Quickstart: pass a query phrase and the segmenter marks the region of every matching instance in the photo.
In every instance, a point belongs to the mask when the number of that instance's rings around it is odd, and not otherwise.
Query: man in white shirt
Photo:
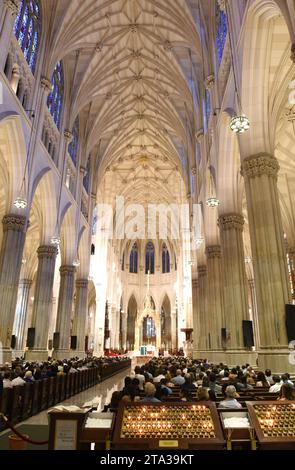
[[[228,408],[233,409],[242,408],[242,405],[238,402],[236,398],[238,395],[236,391],[236,388],[232,385],[230,386],[228,386],[225,391],[226,396],[225,400],[221,401],[219,405],[219,408]]]
[[[163,379],[165,379],[164,371],[162,370],[160,370],[159,373],[153,380],[154,383],[158,383]]]
[[[274,386],[273,384],[269,389],[269,393],[276,393],[280,392],[282,385],[281,380],[280,382],[280,377],[278,375],[274,375],[272,378],[274,382]]]
[[[11,375],[10,372],[6,372],[4,373],[3,382],[3,388],[11,388],[13,387],[11,379]]]
[[[134,378],[138,379],[139,383],[139,388],[140,390],[144,390],[145,376],[141,374],[141,370],[140,367],[136,366],[134,372],[135,370],[135,373]]]
[[[14,379],[13,379],[11,383],[12,383],[12,387],[17,386],[22,386],[26,383],[25,382],[21,376],[21,374],[19,375]]]

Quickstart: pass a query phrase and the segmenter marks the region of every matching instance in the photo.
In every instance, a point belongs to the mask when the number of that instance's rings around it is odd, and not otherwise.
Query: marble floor
[[[100,399],[100,404],[98,407],[99,411],[103,409],[105,405],[110,403],[111,398],[114,391],[122,390],[125,377],[129,375],[131,371],[130,369],[127,369],[122,372],[102,382],[91,388],[73,396],[69,399],[66,400],[61,404],[65,406],[72,405],[80,406],[87,402],[92,401],[97,395]],[[47,410],[42,412],[17,425],[16,428],[22,425],[48,425]],[[4,434],[11,431],[4,431],[0,436]]]

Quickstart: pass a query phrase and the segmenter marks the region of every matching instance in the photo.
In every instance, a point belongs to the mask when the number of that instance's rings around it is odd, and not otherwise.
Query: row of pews
[[[12,388],[5,388],[0,398],[0,412],[6,416],[12,424],[16,424],[73,396],[81,392],[94,386],[98,383],[131,366],[131,360],[127,359],[124,361],[120,361],[112,363],[102,364],[100,367],[83,370],[71,374],[59,375],[30,383],[26,383],[21,386],[16,386]],[[0,431],[3,431],[6,427],[5,421],[0,420]]]

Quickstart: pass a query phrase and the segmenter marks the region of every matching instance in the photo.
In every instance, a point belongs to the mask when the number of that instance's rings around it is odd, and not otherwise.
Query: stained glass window
[[[207,128],[208,126],[211,113],[211,100],[210,93],[208,89],[206,89],[205,94],[205,106],[206,118]]]
[[[170,273],[170,257],[168,249],[166,245],[163,245],[162,252],[162,272],[163,274]]]
[[[226,42],[228,30],[228,26],[226,12],[222,9],[221,9],[218,1],[216,1],[216,42],[218,59],[218,63],[220,66],[222,59],[224,50]]]
[[[149,242],[146,247],[146,263],[145,272],[147,275],[149,271],[151,275],[155,273],[155,251],[154,246],[152,242]]]
[[[137,274],[138,272],[138,247],[136,243],[133,246],[133,247],[130,254],[130,273]]]
[[[86,169],[86,173],[83,179],[83,185],[88,194],[89,193],[90,185],[90,169],[91,171],[90,164],[90,158],[89,156]]]
[[[63,102],[64,82],[63,67],[61,62],[58,62],[54,70],[52,80],[52,90],[48,96],[47,105],[49,110],[58,129],[60,129],[61,117],[62,106]]]
[[[79,120],[77,116],[77,120],[76,118],[72,131],[72,140],[69,145],[68,150],[68,151],[75,166],[77,165],[77,161],[79,142]]]
[[[33,74],[35,73],[36,64],[38,53],[41,29],[41,16],[39,2],[36,0],[21,0],[18,14],[15,21],[13,30],[16,38],[23,52],[27,62],[29,65]]]

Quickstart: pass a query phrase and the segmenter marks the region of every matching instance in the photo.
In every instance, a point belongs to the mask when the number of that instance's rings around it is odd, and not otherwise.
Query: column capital
[[[10,11],[12,16],[15,17],[16,17],[19,11],[20,0],[4,0],[4,4]]]
[[[205,277],[207,274],[207,266],[203,265],[204,266],[198,266],[197,270],[198,272],[198,276],[201,277]]]
[[[195,176],[196,176],[197,172],[197,168],[196,167],[192,167],[191,170],[192,175]]]
[[[72,141],[73,137],[73,135],[70,130],[66,129],[64,131],[64,137],[66,141],[68,144]]]
[[[43,87],[47,93],[50,93],[52,89],[52,85],[51,80],[44,76],[42,76],[40,81],[42,89]]]
[[[246,178],[251,178],[259,176],[266,175],[275,178],[277,178],[278,173],[280,168],[279,164],[276,158],[266,153],[262,153],[245,158],[242,164],[241,171],[242,176]]]
[[[210,74],[210,75],[206,77],[204,84],[205,84],[206,89],[211,90],[215,83],[215,78],[214,74]]]
[[[12,214],[8,214],[3,217],[2,221],[3,227],[3,231],[5,232],[11,230],[20,232],[24,232],[26,228],[26,221],[27,221],[26,217]]]
[[[199,279],[193,279],[192,282],[192,287],[194,288],[198,288],[199,283],[198,280]]]
[[[238,230],[243,231],[244,223],[245,223],[244,218],[241,214],[235,213],[228,213],[230,214],[225,214],[221,215],[218,219],[218,223],[219,227],[223,230],[229,230],[234,229]]]
[[[291,47],[291,59],[295,64],[295,43],[293,43]]]
[[[59,270],[61,276],[74,275],[76,271],[76,268],[72,265],[62,265]]]
[[[76,287],[79,288],[88,288],[88,281],[89,283],[88,279],[77,279],[76,282]]]
[[[221,258],[221,246],[219,245],[213,245],[215,246],[210,246],[206,247],[206,254],[209,259],[214,258]]]
[[[37,251],[38,257],[39,259],[46,258],[52,258],[52,259],[56,257],[58,253],[58,249],[56,246],[50,245],[43,245],[39,247]]]

